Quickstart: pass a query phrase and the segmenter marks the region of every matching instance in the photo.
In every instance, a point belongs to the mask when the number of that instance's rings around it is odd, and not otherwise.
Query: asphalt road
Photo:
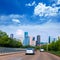
[[[46,52],[40,52],[38,51],[34,54],[36,55],[25,55],[25,52],[22,52],[14,54],[8,55],[0,56],[0,60],[60,60],[60,57],[54,55]]]

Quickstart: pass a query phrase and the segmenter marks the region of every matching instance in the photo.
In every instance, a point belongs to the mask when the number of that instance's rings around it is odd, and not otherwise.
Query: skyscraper
[[[40,46],[40,35],[37,35],[37,39],[36,44],[38,46]]]
[[[10,38],[12,38],[13,40],[14,34],[10,34]]]
[[[51,39],[49,35],[48,42],[49,44],[51,41]]]
[[[54,43],[56,40],[56,38],[53,38]]]
[[[32,46],[36,46],[36,43],[35,38],[34,36],[32,40],[33,42]]]
[[[35,37],[30,37],[30,46],[35,46],[36,44]]]
[[[25,46],[29,45],[30,39],[28,35],[28,32],[24,32],[24,38],[23,45]]]
[[[24,32],[24,36],[25,38],[28,37],[28,32]]]
[[[35,41],[35,37],[34,36],[32,40]]]

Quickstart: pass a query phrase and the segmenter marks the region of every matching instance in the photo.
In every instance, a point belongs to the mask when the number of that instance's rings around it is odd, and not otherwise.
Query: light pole
[[[47,52],[48,50],[48,42],[47,44]]]

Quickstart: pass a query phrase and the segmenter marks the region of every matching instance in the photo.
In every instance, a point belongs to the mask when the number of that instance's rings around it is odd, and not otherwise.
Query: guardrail
[[[5,53],[16,52],[25,51],[27,49],[17,48],[1,48],[0,46],[0,54]]]

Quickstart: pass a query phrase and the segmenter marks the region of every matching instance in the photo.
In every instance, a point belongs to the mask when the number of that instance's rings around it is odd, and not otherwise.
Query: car
[[[44,52],[44,49],[40,49],[40,52]]]
[[[35,53],[35,52],[34,48],[27,48],[25,54],[28,55],[34,55]]]

